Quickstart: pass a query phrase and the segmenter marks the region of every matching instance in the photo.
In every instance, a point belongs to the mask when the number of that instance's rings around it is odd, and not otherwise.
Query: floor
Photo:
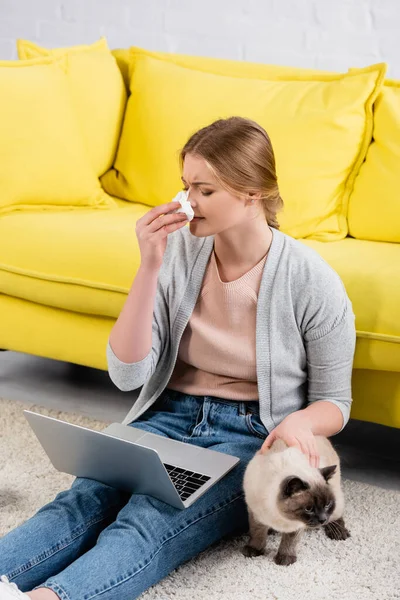
[[[59,410],[81,414],[99,420],[121,422],[126,415],[134,402],[138,392],[121,392],[110,380],[107,372],[72,364],[16,352],[0,352],[0,397],[38,404]],[[383,488],[400,490],[400,429],[350,419],[344,430],[330,439],[341,458],[342,477],[379,486]]]

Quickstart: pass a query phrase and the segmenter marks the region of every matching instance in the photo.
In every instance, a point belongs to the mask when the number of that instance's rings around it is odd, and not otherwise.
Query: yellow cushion
[[[129,90],[130,78],[130,68],[132,61],[132,53],[138,53],[155,58],[159,58],[167,60],[175,64],[186,67],[222,75],[236,76],[248,78],[263,79],[268,79],[273,75],[310,75],[315,76],[319,74],[326,75],[332,75],[332,71],[328,71],[270,64],[256,63],[241,60],[223,59],[214,57],[191,55],[186,55],[175,53],[153,51],[134,46],[126,49],[114,49],[111,51],[117,62],[124,80],[127,90]]]
[[[350,197],[348,214],[349,234],[354,237],[363,239],[393,242],[400,242],[400,81],[385,80],[385,84],[374,105],[374,119],[373,140],[368,150],[366,158],[354,183],[354,190]]]
[[[80,211],[33,213],[29,212],[13,213],[0,218],[0,293],[34,302],[43,305],[88,314],[117,318],[123,306],[134,275],[140,264],[140,251],[134,231],[136,221],[148,211],[148,207],[119,199],[115,209],[104,211],[95,211],[90,208]]]
[[[125,87],[127,92],[129,92],[129,75],[130,53],[129,49],[112,49],[111,52],[115,59],[119,68],[124,81]]]
[[[276,157],[279,187],[286,207],[278,217],[282,230],[294,237],[310,237],[323,240],[338,240],[347,235],[347,200],[356,173],[364,157],[371,138],[372,120],[372,104],[382,84],[386,68],[384,63],[361,69],[355,74],[322,74],[271,73],[269,79],[245,78],[237,76],[225,76],[179,66],[167,59],[155,58],[136,50],[132,52],[130,94],[114,168],[101,178],[102,185],[109,194],[153,206],[169,201],[181,186],[178,153],[191,134],[220,117],[239,115],[256,120],[266,129],[271,138]]]
[[[400,244],[359,240],[349,237],[336,243],[325,243],[313,240],[300,240],[306,245],[314,249],[332,266],[342,279],[352,304],[356,317],[357,345],[354,363],[354,369],[375,369],[400,372],[400,321],[399,317],[400,295]]]
[[[68,60],[68,77],[72,99],[87,148],[94,169],[97,176],[101,176],[112,166],[118,144],[127,98],[126,90],[121,73],[114,57],[109,50],[106,39],[104,37],[92,45],[48,50],[26,40],[17,39],[18,55],[20,59],[29,59],[42,56],[66,56]]]
[[[115,204],[103,191],[90,163],[71,101],[64,59],[42,58],[23,61],[0,61],[0,214],[21,209],[39,210],[48,209],[55,210],[87,206],[107,208]]]

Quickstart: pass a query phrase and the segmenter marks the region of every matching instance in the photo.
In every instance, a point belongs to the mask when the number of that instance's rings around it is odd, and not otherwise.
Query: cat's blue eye
[[[313,507],[306,507],[305,510],[305,512],[310,513],[313,511]]]
[[[332,503],[331,502],[325,506],[325,508],[326,510],[330,508]]]

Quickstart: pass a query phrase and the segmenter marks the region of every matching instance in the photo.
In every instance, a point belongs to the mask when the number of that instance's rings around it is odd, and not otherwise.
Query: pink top
[[[214,250],[207,265],[199,296],[194,309],[181,338],[175,367],[167,387],[187,394],[215,396],[233,400],[258,400],[256,364],[256,320],[257,300],[263,269],[268,253],[249,271],[232,282],[221,282]]]

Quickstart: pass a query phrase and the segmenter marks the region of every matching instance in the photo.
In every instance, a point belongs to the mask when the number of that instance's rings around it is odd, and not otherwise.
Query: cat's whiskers
[[[303,529],[299,529],[296,533],[296,538],[300,536],[303,532]]]

